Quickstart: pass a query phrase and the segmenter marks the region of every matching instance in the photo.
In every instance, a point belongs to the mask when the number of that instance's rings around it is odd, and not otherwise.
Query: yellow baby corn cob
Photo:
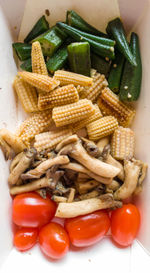
[[[119,99],[117,95],[112,92],[109,88],[104,88],[106,89],[103,89],[100,96],[99,97],[97,102],[104,115],[111,115],[115,116],[118,120],[119,124],[124,127],[128,127],[131,123],[135,115],[135,110],[132,108],[124,104],[123,102],[119,101]]]
[[[42,51],[40,43],[37,41],[32,43],[32,50],[31,54],[32,62],[32,72],[35,73],[43,75],[48,75],[48,73],[45,62]]]
[[[79,91],[80,98],[86,98],[92,101],[93,102],[95,101],[100,94],[103,89],[108,85],[108,83],[104,75],[101,74],[96,72],[93,76],[92,79],[93,77],[93,82],[92,86],[88,88],[89,87],[84,87],[84,88],[83,90],[83,86],[77,87],[78,93]]]
[[[93,81],[94,80],[90,77],[84,76],[80,74],[77,74],[72,72],[61,70],[57,70],[54,74],[54,78],[59,81],[60,81],[60,85],[74,84],[76,86],[80,85],[85,86],[91,86]]]
[[[18,76],[16,76],[14,81],[13,86],[20,100],[23,107],[26,112],[37,112],[38,110],[38,102],[37,93],[35,87],[32,86],[26,82]]]
[[[52,90],[58,86],[60,82],[46,75],[42,75],[35,73],[24,71],[22,72],[18,72],[18,73],[25,81],[34,86],[37,88],[38,88],[46,92],[48,92]]]
[[[84,100],[79,100],[78,102],[70,104],[63,106],[53,108],[52,117],[56,125],[56,127],[58,127],[74,123],[83,119],[87,118],[93,114],[95,113],[95,109],[93,106],[92,102],[86,99],[82,99]]]
[[[94,140],[99,140],[99,139],[104,137],[108,135],[111,135],[114,131],[114,130],[118,128],[118,123],[116,118],[112,116],[105,116],[107,117],[103,117],[93,122],[88,125],[87,126],[87,130],[89,138],[89,139]]]
[[[134,154],[135,138],[134,133],[130,128],[126,128],[120,127],[118,129],[114,131],[111,142],[111,152],[113,157],[119,160],[126,160],[124,159],[131,160],[129,159],[133,158]]]
[[[58,106],[60,106],[76,102],[79,100],[79,96],[77,90],[73,84],[69,84],[71,85],[64,86],[56,89],[47,94],[48,93],[40,93],[39,95],[38,102],[38,106],[40,110],[43,110],[51,108]]]
[[[25,120],[21,125],[18,131],[17,130],[17,134],[26,145],[29,145],[30,141],[35,137],[35,135],[39,134],[46,130],[50,125],[52,122],[52,114],[50,110],[46,110],[46,111],[39,112],[34,114]]]
[[[64,139],[72,135],[72,130],[70,129],[62,129],[58,130],[55,130],[39,134],[35,136],[35,140],[34,147],[39,151],[46,149],[51,149],[55,148],[58,143],[59,143]]]
[[[72,124],[72,129],[74,133],[76,132],[87,125],[96,120],[102,117],[101,111],[100,110],[97,104],[96,103],[93,107],[95,108],[95,113],[89,117],[80,121],[76,123]]]

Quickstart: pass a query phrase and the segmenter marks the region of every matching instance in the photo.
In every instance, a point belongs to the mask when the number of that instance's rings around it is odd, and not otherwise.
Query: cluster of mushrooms
[[[122,206],[122,200],[126,199],[132,195],[140,192],[142,188],[142,183],[146,175],[147,165],[141,161],[134,159],[121,162],[118,161],[113,158],[110,153],[110,147],[108,137],[101,139],[97,144],[85,138],[72,135],[58,144],[54,150],[38,152],[35,148],[26,149],[22,152],[17,154],[11,162],[10,167],[10,174],[8,179],[11,195],[15,195],[26,192],[35,191],[39,193],[45,199],[48,191],[51,195],[53,200],[59,204],[55,216],[68,218],[86,214],[101,209],[111,208],[113,209]]]

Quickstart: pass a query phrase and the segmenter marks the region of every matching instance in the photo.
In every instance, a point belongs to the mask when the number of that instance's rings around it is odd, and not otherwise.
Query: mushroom
[[[139,162],[141,165],[141,170],[138,181],[136,188],[134,192],[135,195],[138,195],[142,190],[142,184],[144,179],[145,179],[147,172],[148,165],[147,164],[142,162],[142,161],[139,160]]]
[[[122,164],[118,161],[113,158],[109,153],[108,155],[104,161],[105,162],[113,166],[118,168],[119,170],[120,168],[120,171],[117,176],[120,180],[124,181],[124,177],[125,177],[124,173],[124,169]]]
[[[68,197],[67,202],[69,203],[73,202],[75,196],[76,190],[74,188],[70,188],[69,196]]]
[[[50,187],[51,189],[55,189],[57,184],[60,179],[64,174],[64,171],[55,169],[59,167],[57,166],[58,165],[54,166],[50,169],[47,171],[46,176],[49,180],[50,177],[52,181]]]
[[[90,177],[94,179],[99,182],[106,184],[110,184],[112,180],[111,178],[107,178],[97,175],[93,172],[92,172],[81,165],[77,163],[70,163],[72,162],[69,163],[60,167],[63,169],[69,169],[75,171],[80,174],[81,173],[85,174],[87,178],[88,175],[88,179]]]
[[[51,159],[51,158],[46,160],[46,161],[43,162],[34,169],[31,170],[26,173],[21,175],[21,178],[24,180],[31,179],[35,179],[39,178],[50,168],[55,165],[61,165],[69,163],[69,158],[67,156],[61,155],[56,157]]]
[[[53,192],[54,194],[58,194],[62,195],[68,193],[70,190],[70,188],[68,188],[64,187],[64,186],[61,181],[59,181],[56,186],[55,190]]]
[[[101,154],[105,146],[109,144],[110,140],[109,136],[105,136],[107,137],[102,138],[98,141],[96,145],[98,146],[100,152]]]
[[[78,175],[78,173],[76,171],[68,169],[65,169],[63,178],[65,182],[66,185],[68,186],[72,186],[77,179]]]
[[[92,141],[82,137],[81,139],[82,139],[83,146],[89,155],[90,155],[97,158],[98,157],[100,156],[100,152],[98,146]]]
[[[110,146],[108,143],[103,149],[102,154],[101,152],[101,157],[104,162],[109,164],[120,169],[120,171],[117,176],[119,179],[123,181],[124,179],[124,169],[122,164],[111,156],[110,151]]]
[[[74,135],[68,137],[63,140],[56,146],[55,151],[58,152],[65,146],[67,145],[78,141],[78,137],[75,133]]]
[[[125,178],[124,182],[120,188],[114,193],[114,199],[119,200],[123,200],[131,196],[135,190],[138,183],[139,176],[141,171],[141,166],[138,161],[131,161],[125,160],[124,164]]]
[[[84,182],[82,183],[81,181],[81,183],[77,181],[76,184],[77,191],[81,194],[87,193],[88,191],[93,189],[97,187],[96,186],[100,185],[98,184],[100,183],[94,180],[89,180],[91,181]]]
[[[50,198],[57,203],[59,203],[64,202],[62,203],[67,202],[67,197],[60,196],[54,195]]]
[[[21,174],[30,166],[33,159],[36,153],[36,150],[33,148],[32,148],[28,150],[25,150],[20,160],[16,166],[14,168],[10,174],[8,178],[8,181],[10,185],[13,185],[17,183],[19,178],[20,178]]]
[[[94,198],[98,196],[99,196],[100,193],[96,190],[94,190],[90,192],[85,194],[79,195],[79,199],[82,200]]]
[[[49,187],[50,187],[52,181],[50,181],[52,180],[45,177],[42,178],[38,179],[23,185],[18,186],[14,186],[10,188],[10,193],[11,195],[15,195],[23,193],[37,190],[42,188]]]
[[[57,217],[64,218],[70,218],[75,217],[80,215],[84,215],[102,209],[118,207],[120,207],[122,206],[122,202],[118,201],[114,201],[113,196],[110,194],[106,194],[102,195],[98,198],[93,198],[80,201],[78,201],[70,203],[59,203],[58,207],[57,208],[55,216]]]
[[[20,153],[21,152],[25,149],[27,148],[20,138],[16,136],[6,129],[4,128],[0,130],[0,135],[3,140],[10,146],[15,153],[16,154]]]
[[[12,159],[13,158],[15,154],[12,148],[5,142],[1,136],[0,137],[0,146],[4,155],[5,159],[5,160]]]
[[[113,179],[111,183],[108,185],[106,185],[106,193],[113,193],[115,191],[121,186],[119,182]]]
[[[39,194],[43,199],[46,199],[47,193],[46,188],[42,188],[34,191]]]
[[[95,158],[90,156],[83,147],[80,141],[78,140],[76,143],[70,144],[62,148],[62,150],[58,153],[61,154],[67,154],[74,159],[79,162],[88,169],[94,173],[100,176],[112,178],[116,176],[120,171],[119,169],[109,164],[103,162],[98,159]]]
[[[10,167],[10,171],[11,173],[16,166],[17,166],[24,154],[22,151],[21,153],[17,154],[11,162]]]

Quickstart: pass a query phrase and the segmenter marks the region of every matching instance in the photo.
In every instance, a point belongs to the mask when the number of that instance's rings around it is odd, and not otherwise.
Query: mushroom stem
[[[0,146],[4,155],[5,159],[5,160],[12,159],[14,156],[15,155],[14,152],[10,146],[5,142],[1,136],[0,137]]]
[[[17,183],[21,175],[30,165],[35,155],[35,149],[33,148],[34,149],[27,150],[24,152],[19,162],[14,169],[13,169],[8,178],[8,181],[10,185],[13,185]]]
[[[89,180],[91,181],[84,182],[82,183],[76,182],[76,187],[78,191],[80,194],[84,194],[93,189],[97,187],[96,186],[100,185],[98,184],[100,183],[94,180]]]
[[[109,154],[105,160],[104,161],[104,162],[109,164],[113,166],[118,168],[119,170],[120,168],[120,171],[117,176],[120,180],[124,181],[124,170],[123,166],[120,162],[116,160]]]
[[[42,188],[49,187],[51,183],[51,179],[48,179],[45,177],[42,178],[37,180],[33,180],[33,181],[28,183],[24,185],[16,186],[10,188],[10,193],[11,195],[15,195],[23,193],[37,190]]]
[[[79,138],[78,137],[75,133],[74,135],[70,136],[63,140],[56,146],[55,151],[58,152],[65,146],[72,143],[77,142]]]
[[[141,164],[141,170],[137,185],[136,190],[135,188],[134,194],[137,195],[142,191],[142,186],[144,185],[142,185],[147,173],[148,165],[140,160],[139,161]]]
[[[17,154],[11,162],[10,167],[10,174],[13,170],[18,164],[23,156],[24,153],[22,152],[18,154]]]
[[[136,161],[133,162],[129,161],[126,160],[124,165],[125,175],[125,179],[123,184],[114,194],[114,199],[119,200],[123,200],[131,196],[135,190],[137,185],[139,176],[140,174],[141,168],[140,164]]]
[[[70,218],[75,217],[80,215],[84,215],[102,209],[118,207],[120,207],[122,206],[122,202],[114,201],[112,195],[108,194],[103,194],[105,195],[102,195],[98,198],[93,198],[80,201],[78,201],[70,203],[60,203],[57,208],[55,216],[57,217],[64,218]]]
[[[113,181],[112,180],[111,178],[107,178],[97,175],[84,167],[81,165],[77,163],[71,163],[71,162],[68,164],[60,166],[62,167],[60,168],[73,170],[79,173],[83,173],[94,179],[99,182],[103,183],[104,184],[109,184]]]
[[[89,155],[88,154],[79,141],[77,143],[68,145],[63,148],[60,152],[60,154],[69,154],[69,156],[70,156],[94,173],[100,176],[112,178],[116,176],[117,176],[120,171],[121,170],[109,164],[103,162],[98,159],[94,158]]]
[[[21,177],[23,180],[30,179],[35,179],[39,178],[50,168],[55,165],[61,165],[69,163],[69,158],[66,156],[62,155],[51,159],[49,159],[43,162],[34,169],[29,171],[26,173],[21,175]]]
[[[21,152],[25,149],[27,148],[20,138],[16,136],[6,129],[4,128],[0,130],[0,135],[7,144],[14,150],[15,154],[17,154]]]

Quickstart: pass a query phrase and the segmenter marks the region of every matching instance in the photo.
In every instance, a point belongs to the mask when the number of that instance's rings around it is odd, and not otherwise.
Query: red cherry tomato
[[[38,235],[38,229],[36,228],[22,228],[20,229],[15,233],[14,238],[14,246],[20,251],[25,251],[30,249],[31,248],[36,244]]]
[[[69,219],[66,219],[65,223],[65,227],[69,235],[72,244],[77,247],[84,247],[89,246],[101,240],[108,231],[110,226],[110,220],[107,213],[103,211],[99,211],[89,214]]]
[[[131,245],[136,236],[139,229],[140,223],[140,215],[139,211],[135,205],[131,204],[126,204],[121,208],[119,208],[113,211],[111,217],[111,230],[112,236],[115,242],[122,246],[127,246]]]
[[[28,193],[26,193],[18,195],[14,198],[13,203],[13,212],[12,214],[13,222],[17,225],[24,227],[40,227],[43,225],[47,224],[53,217],[55,213],[56,209],[56,205],[53,201],[48,198],[44,199],[37,194],[32,192]]]
[[[39,235],[39,242],[41,249],[44,253],[46,255],[50,258],[55,259],[59,259],[61,258],[68,252],[69,248],[69,239],[68,235],[65,230],[60,224],[55,223],[51,223],[41,228]]]

